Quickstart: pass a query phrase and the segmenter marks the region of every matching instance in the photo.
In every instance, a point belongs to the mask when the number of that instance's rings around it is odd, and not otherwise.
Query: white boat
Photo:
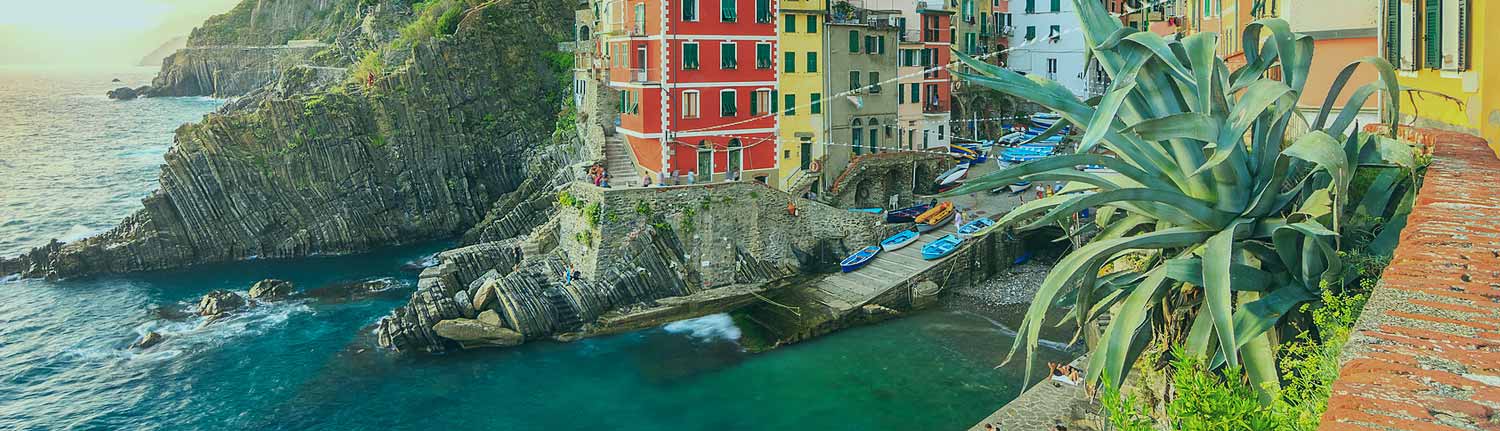
[[[961,163],[943,173],[936,179],[939,187],[950,185],[962,179],[967,173],[970,167],[970,163]]]

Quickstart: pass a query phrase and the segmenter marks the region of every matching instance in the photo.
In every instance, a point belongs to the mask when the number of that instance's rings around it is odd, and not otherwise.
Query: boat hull
[[[917,224],[917,230],[921,233],[927,233],[938,229],[952,222],[954,214],[950,213],[943,217],[932,221],[920,223]]]
[[[961,244],[963,240],[953,235],[947,235],[923,246],[922,252],[924,259],[933,260],[942,258],[952,254]]]
[[[886,223],[908,223],[912,222],[923,213],[931,209],[931,205],[924,204],[892,211],[886,213]]]
[[[911,231],[903,231],[903,233],[898,234],[889,238],[882,242],[881,247],[885,252],[892,252],[906,247],[916,242],[919,238],[921,234]]]
[[[988,232],[991,228],[995,226],[995,222],[988,218],[981,218],[967,223],[960,227],[957,231],[961,238],[971,238]]]
[[[865,266],[876,257],[881,250],[881,247],[872,246],[864,248],[843,260],[840,264],[842,272],[846,273],[854,271]]]

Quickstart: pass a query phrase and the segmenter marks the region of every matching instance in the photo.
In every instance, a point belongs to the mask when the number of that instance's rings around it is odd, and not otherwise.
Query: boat
[[[920,232],[909,230],[904,230],[882,241],[881,246],[884,251],[888,252],[892,252],[905,247],[915,242],[920,236]]]
[[[923,233],[931,231],[947,224],[953,220],[955,213],[951,202],[944,202],[916,219],[917,223],[917,230]]]
[[[923,246],[922,252],[924,259],[931,260],[945,257],[953,253],[963,241],[963,239],[951,234],[933,241]]]
[[[909,223],[914,221],[916,217],[932,208],[931,204],[921,204],[916,206],[890,211],[886,213],[886,223]]]
[[[989,218],[980,218],[964,224],[956,231],[960,236],[966,238],[972,238],[986,233],[996,225],[995,221]]]
[[[961,163],[939,175],[936,181],[938,190],[950,189],[960,183],[960,180],[966,176],[970,167],[970,163]]]
[[[846,273],[854,271],[868,264],[881,251],[881,247],[875,246],[867,246],[844,259],[840,264],[842,272]]]
[[[1012,193],[1019,193],[1023,192],[1028,189],[1031,185],[1031,181],[1021,181],[1016,183],[1013,183],[1007,186]]]
[[[873,214],[880,214],[884,212],[884,209],[880,208],[849,208],[848,211],[853,212],[859,212]]]

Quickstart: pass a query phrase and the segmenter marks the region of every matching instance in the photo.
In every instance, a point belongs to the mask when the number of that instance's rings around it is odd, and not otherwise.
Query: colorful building
[[[952,88],[951,75],[945,67],[952,61],[953,36],[956,32],[952,22],[955,13],[946,9],[942,0],[919,0],[915,2],[893,2],[902,15],[898,20],[900,29],[898,63],[899,84],[897,89],[898,111],[897,143],[900,148],[921,149],[946,147],[951,140],[951,112]]]
[[[827,132],[825,140],[826,164],[821,173],[825,184],[838,178],[855,158],[897,147],[897,86],[890,82],[898,72],[896,43],[899,37],[899,11],[881,11],[861,9],[840,8],[830,12],[824,35],[828,57],[825,78],[826,90],[831,96],[826,103]]]
[[[1079,18],[1072,1],[1064,0],[1013,0],[1012,11],[1016,33],[1012,38],[1007,63],[1009,69],[1025,74],[1041,76],[1057,82],[1068,88],[1077,96],[1084,99],[1088,94],[1088,83],[1084,73],[1087,63],[1086,42],[1082,33],[1070,30],[1079,27]],[[1016,5],[1024,5],[1020,11],[1013,10]]]
[[[775,0],[595,0],[602,21],[598,30],[608,63],[608,85],[619,93],[619,120],[616,132],[623,135],[639,170],[658,179],[691,174],[699,181],[750,178],[774,183],[777,172],[777,96],[777,16]]]
[[[778,187],[784,190],[816,190],[820,185],[815,167],[821,167],[824,156],[825,129],[823,95],[830,94],[824,88],[827,54],[824,42],[824,26],[827,12],[825,0],[781,0],[779,7],[781,25],[779,31],[780,66],[778,70],[779,93],[782,100],[778,129],[780,151]]]
[[[1483,24],[1496,18],[1493,2],[1469,0],[1380,0],[1381,32],[1380,46],[1383,56],[1398,66],[1400,85],[1414,89],[1400,96],[1402,116],[1420,126],[1454,129],[1476,134],[1486,139],[1493,150],[1500,154],[1500,67],[1488,68],[1487,62],[1500,61],[1500,31],[1488,31]]]

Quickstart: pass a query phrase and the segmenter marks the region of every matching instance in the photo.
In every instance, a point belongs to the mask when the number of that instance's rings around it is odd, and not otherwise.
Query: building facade
[[[1475,0],[1380,0],[1381,30],[1380,48],[1384,57],[1398,67],[1400,85],[1419,91],[1400,96],[1402,115],[1419,126],[1455,129],[1476,134],[1487,140],[1492,150],[1500,154],[1500,100],[1500,67],[1487,69],[1487,63],[1500,60],[1500,31],[1489,30],[1482,24],[1496,17],[1495,3]]]
[[[825,126],[823,107],[826,51],[824,29],[827,12],[825,0],[780,0],[779,54],[780,64],[778,70],[779,96],[782,100],[778,128],[780,155],[778,171],[779,183],[775,185],[784,190],[815,190],[822,185],[814,168],[820,168],[824,158]]]
[[[616,129],[623,136],[636,164],[643,173],[661,179],[692,174],[699,181],[754,179],[772,182],[776,176],[776,153],[777,21],[776,0],[595,0],[601,22],[596,32],[607,62],[609,87],[619,94],[619,119]]]
[[[1011,39],[1007,65],[1010,69],[1024,74],[1042,76],[1057,82],[1066,87],[1081,98],[1088,97],[1088,88],[1085,71],[1087,65],[1086,42],[1082,33],[1075,30],[1079,25],[1079,18],[1071,0],[1014,0],[1011,4],[1015,30],[1015,34]],[[1018,4],[1021,8],[1016,10]]]
[[[824,105],[827,123],[825,141],[826,164],[821,171],[824,184],[837,179],[853,160],[861,156],[897,148],[897,87],[893,81],[898,72],[899,11],[880,11],[854,8],[830,11],[824,34],[827,57],[825,88],[831,97]]]

